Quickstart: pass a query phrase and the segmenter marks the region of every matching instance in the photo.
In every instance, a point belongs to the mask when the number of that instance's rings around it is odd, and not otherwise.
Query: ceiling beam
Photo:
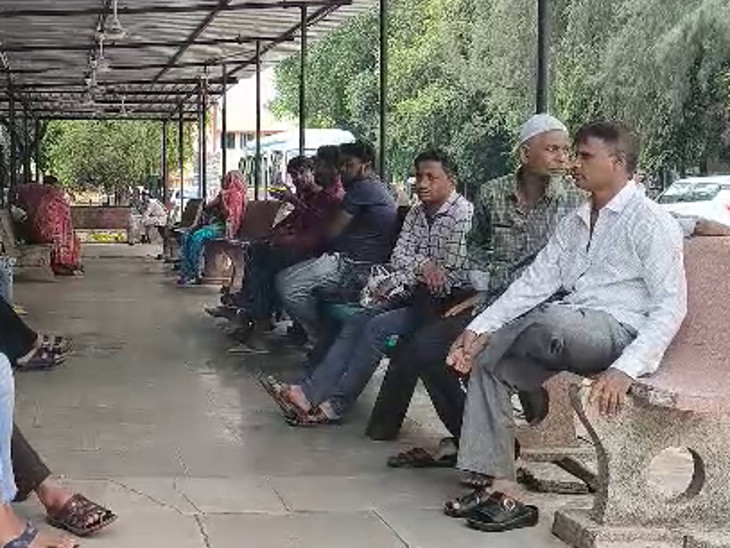
[[[219,10],[229,12],[252,10],[269,10],[293,8],[299,8],[305,5],[309,7],[322,6],[335,6],[350,5],[353,0],[311,0],[301,1],[280,0],[273,2],[252,1],[230,4]],[[161,4],[131,7],[127,6],[119,6],[118,11],[119,17],[136,15],[173,14],[179,14],[201,12],[207,12],[217,8],[217,2],[199,2],[192,4],[183,5],[167,4]],[[102,14],[102,8],[50,9],[44,8],[28,8],[24,9],[0,8],[0,19],[26,17],[65,17],[98,15]]]
[[[240,35],[232,38],[202,39],[197,38],[198,34],[191,42],[190,37],[185,40],[122,42],[104,44],[104,50],[133,50],[162,47],[177,48],[196,46],[211,46],[231,44],[241,45],[258,41],[270,41],[280,39],[275,36],[244,36]],[[40,43],[30,44],[25,44],[5,44],[4,51],[11,53],[19,53],[43,51],[89,51],[89,44]]]
[[[97,85],[105,87],[112,87],[129,85],[138,86],[150,86],[179,85],[197,85],[199,78],[176,78],[178,79],[162,80],[153,84],[149,79],[141,80],[99,81]],[[18,83],[15,88],[19,90],[30,89],[57,88],[58,87],[75,87],[86,88],[81,80],[73,80],[71,81],[44,82]],[[209,84],[218,85],[222,84],[222,78],[213,78],[209,80]],[[234,78],[228,80],[231,85],[237,83],[238,79]]]
[[[190,34],[185,41],[173,55],[169,60],[165,67],[160,70],[153,79],[153,82],[157,82],[161,78],[176,64],[185,53],[200,37],[220,12],[231,4],[232,0],[219,0],[216,6],[208,12],[206,16]]]

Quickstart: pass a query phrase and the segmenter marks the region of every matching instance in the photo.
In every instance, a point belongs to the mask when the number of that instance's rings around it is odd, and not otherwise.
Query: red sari
[[[32,183],[19,185],[17,189],[20,205],[28,214],[29,235],[34,243],[45,243],[52,244],[51,255],[51,267],[56,274],[68,274],[81,269],[80,252],[80,242],[73,229],[70,206],[66,199],[62,190],[54,186]]]

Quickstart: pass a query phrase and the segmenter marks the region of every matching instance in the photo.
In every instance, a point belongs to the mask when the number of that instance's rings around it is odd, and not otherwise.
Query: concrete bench
[[[0,237],[6,256],[15,259],[14,278],[19,281],[25,280],[36,281],[54,281],[55,277],[51,267],[51,244],[18,245],[10,211],[0,210]]]
[[[591,511],[558,511],[553,528],[556,535],[572,546],[583,548],[611,545],[664,546],[682,548],[730,547],[730,365],[727,329],[730,320],[730,238],[707,238],[688,240],[685,257],[688,283],[688,316],[655,375],[638,380],[631,389],[627,404],[617,417],[607,418],[584,406],[581,391],[576,385],[571,390],[572,403],[596,447],[598,462],[598,491]],[[650,470],[653,459],[673,448],[680,448],[690,451],[686,463],[691,469],[677,492],[669,496],[650,482]],[[664,479],[667,486],[679,478],[676,472]]]
[[[228,280],[232,290],[241,286],[243,275],[243,252],[246,243],[267,237],[271,233],[277,214],[282,206],[280,201],[273,200],[249,201],[243,213],[243,217],[236,240],[232,241],[223,238],[206,241],[204,252],[204,259],[203,282],[209,284],[224,283]]]

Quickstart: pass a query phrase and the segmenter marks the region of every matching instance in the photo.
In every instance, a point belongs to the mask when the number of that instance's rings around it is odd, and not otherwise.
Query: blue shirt
[[[342,204],[343,210],[353,217],[343,231],[332,243],[331,250],[342,254],[351,260],[375,264],[387,262],[392,249],[397,220],[397,205],[385,186],[379,179],[373,177],[358,181],[348,185]]]

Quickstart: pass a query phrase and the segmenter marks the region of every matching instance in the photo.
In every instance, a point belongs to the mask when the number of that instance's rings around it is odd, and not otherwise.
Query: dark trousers
[[[50,474],[49,470],[15,424],[14,425],[11,443],[11,457],[18,493],[15,501],[25,500]],[[12,363],[29,352],[39,335],[25,324],[6,301],[0,298],[0,353],[5,354]]]
[[[28,353],[37,339],[38,334],[25,324],[10,305],[4,299],[0,298],[0,352],[6,355],[12,364],[16,362],[15,361]]]
[[[26,500],[31,493],[44,481],[49,477],[50,471],[33,448],[25,438],[15,423],[14,425],[11,443],[11,456],[16,485],[18,490],[15,501],[20,502]]]
[[[378,440],[391,440],[397,437],[408,410],[418,379],[422,380],[439,417],[454,438],[458,440],[460,433],[466,394],[458,375],[446,365],[445,361],[452,343],[461,334],[472,319],[471,312],[467,311],[457,316],[449,318],[440,318],[426,324],[398,344],[384,379],[367,427],[366,436]]]

